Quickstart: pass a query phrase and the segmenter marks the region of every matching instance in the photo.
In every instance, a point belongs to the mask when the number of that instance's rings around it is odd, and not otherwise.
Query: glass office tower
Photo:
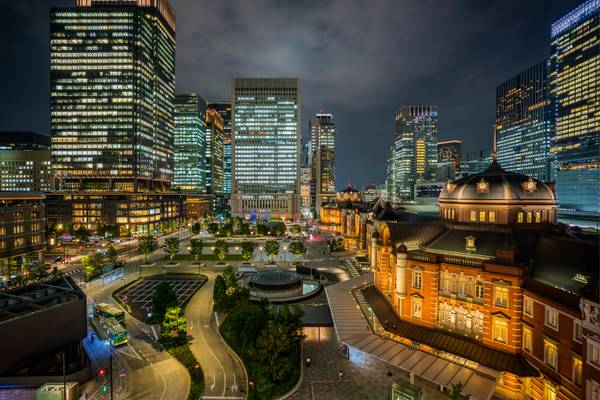
[[[133,191],[169,188],[173,177],[174,94],[175,82],[175,14],[167,0],[77,0],[76,7],[54,8],[50,12],[51,118],[53,170],[58,188],[64,190],[110,190]]]
[[[561,209],[600,212],[600,160],[599,153],[600,139],[600,102],[598,98],[600,91],[600,0],[588,0],[553,24],[551,28],[551,70],[550,75],[554,131],[551,142],[551,152],[556,156],[556,173],[557,195]]]
[[[430,106],[402,106],[395,114],[395,134],[394,143],[391,148],[390,163],[388,167],[388,186],[390,201],[395,205],[405,201],[412,201],[414,197],[414,183],[430,182],[435,180],[437,160],[438,113],[436,107]]]
[[[299,200],[301,138],[300,127],[300,80],[295,78],[237,78],[233,82],[232,194],[231,203],[233,215],[254,219],[298,219],[300,207]]]
[[[549,145],[551,130],[548,69],[548,61],[544,60],[496,87],[496,135],[497,159],[504,169],[533,177],[548,182],[554,178],[551,172],[551,161],[549,153]]]
[[[223,192],[226,196],[231,194],[231,127],[232,120],[231,103],[230,101],[215,101],[213,102],[209,102],[209,107],[215,109],[223,119],[223,130],[224,134],[223,149]]]
[[[188,93],[186,94],[177,94],[175,98],[175,115],[174,120],[175,124],[174,147],[174,174],[173,187],[183,190],[201,193],[206,192],[206,169],[205,165],[206,139],[206,124],[205,120],[206,102],[196,93]]]
[[[223,178],[224,156],[224,121],[218,112],[212,108],[208,108],[206,112],[206,150],[205,154],[206,160],[206,185],[208,193],[223,195]]]
[[[335,167],[335,147],[336,125],[332,114],[321,112],[309,121],[310,145],[310,150],[309,157],[311,164],[311,179],[315,181],[310,187],[314,190],[311,194],[311,204],[316,215],[320,215],[320,209],[323,204],[335,201],[335,176],[336,172]]]

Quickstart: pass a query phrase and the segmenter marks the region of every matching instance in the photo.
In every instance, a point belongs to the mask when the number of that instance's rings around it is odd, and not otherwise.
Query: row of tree
[[[249,399],[262,399],[276,397],[291,388],[298,379],[300,342],[303,337],[302,330],[303,311],[298,307],[285,305],[276,310],[266,300],[256,305],[249,301],[249,289],[238,286],[233,269],[227,267],[223,275],[216,278],[214,288],[214,311],[225,313],[226,317],[221,328],[221,333],[242,359],[248,370],[249,378],[253,384],[249,394]]]
[[[82,269],[85,274],[88,281],[99,275],[102,271],[103,266],[107,263],[113,268],[118,268],[125,265],[118,258],[119,254],[114,246],[109,246],[107,250],[106,254],[100,253],[95,253],[91,255],[86,255],[81,258]]]

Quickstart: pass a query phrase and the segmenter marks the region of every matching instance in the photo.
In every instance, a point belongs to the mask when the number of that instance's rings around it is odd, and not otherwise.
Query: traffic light
[[[109,389],[108,385],[104,384],[101,389],[103,393],[107,393],[109,390]]]
[[[105,369],[101,369],[99,370],[98,371],[98,376],[105,376],[106,372],[106,370]]]

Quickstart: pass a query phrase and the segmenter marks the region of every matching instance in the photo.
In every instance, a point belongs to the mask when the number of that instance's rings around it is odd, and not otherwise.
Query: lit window
[[[472,222],[476,222],[477,220],[477,212],[475,210],[471,210],[470,213],[470,221]]]
[[[412,317],[417,318],[422,318],[422,299],[416,297],[412,297],[411,299],[411,303]]]
[[[483,299],[484,295],[484,284],[482,281],[478,281],[476,284],[475,289],[475,297],[479,299]]]
[[[507,286],[495,286],[494,289],[494,305],[498,307],[501,307],[508,308],[509,291]]]
[[[522,348],[528,352],[532,352],[532,331],[530,327],[526,325],[523,325],[522,344]]]
[[[551,327],[556,330],[560,329],[559,328],[559,313],[557,310],[547,306],[545,308],[545,324],[550,327]]]
[[[523,312],[525,315],[533,318],[534,302],[532,298],[525,296],[524,295],[523,302]]]
[[[412,276],[412,287],[416,289],[422,289],[423,273],[422,271],[413,271]]]
[[[485,222],[486,220],[486,212],[484,211],[480,211],[479,214],[479,221],[481,222]]]
[[[558,356],[558,349],[556,344],[544,338],[544,362],[548,365],[557,370]]]
[[[507,342],[508,332],[508,324],[506,320],[499,318],[495,318],[493,321],[493,339],[498,342],[505,343]]]
[[[488,218],[489,222],[493,223],[496,222],[496,215],[495,211],[490,211],[488,215]]]
[[[545,380],[544,385],[544,400],[556,400],[557,396],[557,390],[555,386],[551,383]]]
[[[518,215],[517,222],[519,223],[523,223],[524,221],[524,214],[523,212],[519,212]]]
[[[535,211],[535,222],[537,223],[541,223],[541,211]]]
[[[577,357],[573,357],[572,374],[572,379],[573,383],[579,386],[583,385],[582,384],[582,361],[581,359]]]
[[[532,218],[533,220],[532,214],[531,210],[530,212],[529,210],[527,213],[527,223],[532,223]]]

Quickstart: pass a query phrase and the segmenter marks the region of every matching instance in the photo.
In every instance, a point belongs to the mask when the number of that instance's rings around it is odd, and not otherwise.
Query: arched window
[[[484,297],[484,283],[481,281],[477,281],[475,288],[475,298],[482,300]]]

